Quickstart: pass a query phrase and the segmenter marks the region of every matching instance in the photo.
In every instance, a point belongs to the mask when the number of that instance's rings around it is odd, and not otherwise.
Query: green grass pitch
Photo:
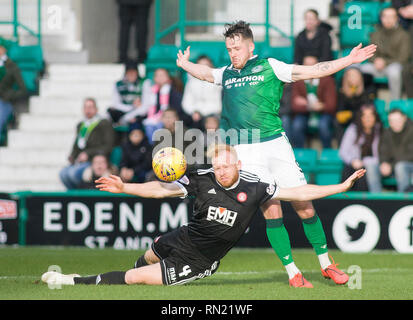
[[[143,252],[106,249],[100,250],[69,247],[1,247],[0,252],[0,300],[41,299],[104,299],[173,300],[177,299],[206,300],[256,300],[298,299],[303,300],[338,299],[342,300],[413,299],[413,292],[411,285],[413,281],[413,263],[412,255],[398,254],[392,251],[379,251],[366,254],[350,254],[332,250],[330,252],[343,270],[347,270],[352,264],[361,268],[361,280],[353,281],[353,284],[361,284],[361,288],[350,289],[348,285],[338,286],[322,277],[317,259],[312,250],[293,250],[295,261],[306,277],[314,285],[314,289],[298,288],[289,288],[287,274],[271,249],[233,249],[221,262],[220,268],[213,276],[182,286],[167,287],[138,285],[134,286],[65,286],[60,289],[50,289],[47,285],[40,282],[40,276],[52,265],[58,265],[64,273],[78,273],[82,275],[88,275],[117,270],[125,270],[130,268],[134,262]],[[356,276],[356,272],[349,275]]]

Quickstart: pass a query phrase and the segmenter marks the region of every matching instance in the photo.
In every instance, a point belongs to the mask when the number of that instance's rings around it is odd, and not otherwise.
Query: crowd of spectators
[[[348,176],[354,169],[367,168],[367,176],[355,185],[356,190],[379,192],[383,190],[382,178],[391,176],[397,180],[397,190],[402,192],[412,190],[413,160],[413,123],[401,108],[395,107],[388,115],[389,128],[384,128],[374,103],[377,96],[377,88],[374,79],[383,76],[387,77],[390,97],[394,101],[403,97],[413,98],[413,65],[412,54],[413,6],[410,1],[392,1],[393,6],[383,9],[380,14],[380,23],[371,35],[371,42],[378,44],[377,54],[367,62],[360,65],[354,65],[344,70],[341,75],[286,84],[281,102],[280,114],[286,133],[294,148],[310,148],[310,138],[318,137],[322,148],[337,148],[344,165],[343,176]],[[152,152],[162,140],[156,133],[163,128],[170,131],[172,138],[171,145],[185,150],[192,142],[184,140],[184,145],[175,145],[175,135],[184,136],[188,129],[200,129],[205,138],[201,141],[207,141],[208,133],[216,130],[219,126],[219,119],[222,106],[222,93],[220,87],[194,78],[189,75],[174,78],[167,69],[160,68],[155,70],[151,78],[143,79],[139,73],[137,63],[143,63],[140,59],[131,63],[124,55],[124,43],[120,45],[120,60],[126,60],[125,76],[114,84],[112,104],[102,116],[85,114],[85,118],[78,126],[76,139],[70,158],[70,165],[62,170],[61,179],[68,188],[88,187],[91,180],[98,174],[118,173],[124,181],[140,182],[154,179],[151,169]],[[333,59],[331,34],[332,26],[320,20],[317,10],[309,9],[304,14],[305,27],[295,38],[294,63],[308,65]],[[110,162],[110,151],[114,147],[115,135],[119,134],[119,127],[127,128],[119,144],[122,156],[115,168]],[[214,67],[211,59],[206,54],[198,57],[197,62]],[[100,138],[95,141],[93,132],[103,126],[112,134],[95,133]],[[139,57],[146,57],[146,51],[139,50]],[[92,103],[96,106],[93,99],[87,99],[84,105]],[[180,119],[183,126],[175,126]]]

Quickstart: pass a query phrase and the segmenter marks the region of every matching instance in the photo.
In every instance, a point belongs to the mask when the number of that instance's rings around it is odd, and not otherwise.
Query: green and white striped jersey
[[[230,65],[225,67],[213,70],[214,83],[223,87],[223,104],[221,116],[220,128],[225,130],[227,136],[225,140],[231,144],[254,143],[267,141],[278,137],[283,131],[282,122],[278,114],[280,106],[280,102],[283,92],[284,83],[288,82],[292,82],[292,64],[288,64],[272,58],[261,59],[256,55],[249,59],[243,69],[239,70],[234,68]]]

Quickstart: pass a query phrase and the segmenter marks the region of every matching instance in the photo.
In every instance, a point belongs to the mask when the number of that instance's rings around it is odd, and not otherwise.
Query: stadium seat
[[[157,68],[163,68],[167,70],[173,74],[177,69],[176,63],[177,53],[179,49],[174,45],[167,45],[161,44],[163,45],[156,45],[150,48],[148,53],[148,57],[146,63],[146,68],[148,79]]]
[[[397,187],[397,182],[394,176],[389,176],[391,177],[382,178],[382,182],[383,186],[388,187]]]
[[[349,25],[349,20],[352,15],[345,14],[341,14],[340,17],[340,38],[339,36],[341,48],[351,48],[361,43],[365,46],[365,45],[369,44],[370,40],[370,34],[375,30],[374,26],[371,21],[368,17],[362,19],[362,23],[361,28],[355,28]]]
[[[259,51],[260,56],[263,58],[274,58],[278,60],[282,61],[286,63],[293,63],[293,49],[291,46],[285,47],[274,47],[262,46]]]
[[[376,110],[383,125],[386,129],[388,126],[388,121],[387,114],[388,112],[386,106],[386,101],[384,100],[379,99],[375,99],[374,103],[376,108]]]
[[[190,45],[191,57],[191,61],[195,62],[200,56],[205,55],[209,57],[212,61],[215,67],[221,67],[227,63],[222,64],[222,57],[227,53],[226,48],[224,42],[191,42],[187,44]]]
[[[413,99],[401,99],[399,100],[391,100],[389,104],[389,111],[397,108],[404,112],[409,118],[413,119]]]
[[[314,149],[296,148],[298,149],[294,149],[294,153],[296,160],[303,171],[308,182],[312,181],[312,176],[315,171],[316,171],[316,167],[318,155],[316,150]]]
[[[344,9],[343,11],[348,14],[354,14],[354,11],[349,11],[349,9],[353,6],[357,6],[360,10],[362,15],[362,19],[367,18],[365,17],[369,18],[372,23],[375,24],[379,22],[380,10],[381,12],[382,8],[388,6],[388,4],[382,4],[378,1],[349,1],[344,4]]]
[[[336,184],[340,183],[343,166],[343,163],[340,157],[337,149],[323,149],[321,152],[320,157],[317,162],[317,168],[315,182],[316,184],[321,185]]]
[[[9,57],[17,64],[21,71],[24,82],[29,93],[36,93],[38,88],[38,78],[39,74],[44,68],[43,54],[41,46],[22,46],[14,45],[10,47],[8,53]]]

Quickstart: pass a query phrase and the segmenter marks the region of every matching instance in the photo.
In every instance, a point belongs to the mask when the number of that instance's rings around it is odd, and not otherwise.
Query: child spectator
[[[147,109],[143,106],[142,101],[143,81],[140,77],[135,63],[130,62],[126,64],[124,78],[116,82],[113,93],[112,106],[107,111],[111,119],[114,124],[126,125],[135,121],[141,121],[146,117]]]
[[[139,183],[144,182],[147,174],[151,170],[152,160],[152,148],[145,134],[143,126],[138,121],[129,127],[128,138],[122,145],[122,158],[120,164],[120,177],[125,182],[137,182]]]
[[[112,174],[116,174],[116,168],[111,166],[107,157],[104,153],[97,153],[92,157],[91,165],[84,170],[82,176],[82,180],[78,188],[81,189],[95,189],[95,181],[101,177],[108,177]]]

